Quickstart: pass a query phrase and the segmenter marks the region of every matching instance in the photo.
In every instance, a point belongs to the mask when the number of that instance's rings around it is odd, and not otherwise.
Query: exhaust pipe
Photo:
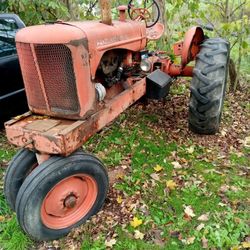
[[[102,23],[106,24],[107,25],[112,25],[112,21],[111,8],[111,2],[113,1],[107,0],[99,0],[99,1],[101,12]]]

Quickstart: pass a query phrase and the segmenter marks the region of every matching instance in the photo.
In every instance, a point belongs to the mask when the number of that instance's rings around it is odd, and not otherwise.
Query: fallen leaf
[[[157,172],[159,172],[164,168],[162,167],[161,166],[157,164],[154,168],[154,170]]]
[[[188,237],[186,241],[186,244],[189,245],[193,244],[195,240],[195,239],[194,235],[193,237]]]
[[[222,129],[221,134],[224,138],[225,137],[227,133],[226,129]]]
[[[239,190],[237,187],[233,186],[230,187],[231,191],[236,192],[240,191]]]
[[[223,193],[228,191],[229,190],[229,186],[227,185],[223,185],[220,187],[220,191],[223,192]]]
[[[242,249],[238,246],[234,246],[230,249],[233,250],[239,250]]]
[[[175,161],[170,163],[174,166],[175,169],[181,169],[182,167],[179,162]]]
[[[4,216],[0,216],[0,222],[2,222],[6,219],[5,218]]]
[[[195,217],[197,215],[195,215],[193,210],[191,206],[186,206],[184,211],[187,216],[191,217]]]
[[[151,178],[157,181],[161,180],[160,179],[159,175],[155,173],[153,173],[149,176],[151,176]]]
[[[201,214],[203,215],[199,216],[197,220],[200,221],[208,221],[209,219],[209,213],[205,213],[207,214]]]
[[[207,247],[208,249],[208,241],[203,235],[202,240],[202,248],[206,249]]]
[[[226,207],[227,205],[221,202],[217,204],[222,207]]]
[[[124,201],[123,200],[121,196],[118,196],[117,199],[116,199],[118,204],[120,204]]]
[[[187,151],[190,155],[191,154],[194,152],[194,148],[196,147],[192,146],[188,148],[187,147]]]
[[[201,231],[205,226],[206,225],[202,223],[196,227],[196,229],[197,231]]]
[[[137,218],[138,217],[134,217],[132,221],[130,221],[130,225],[135,228],[141,225],[142,224],[142,220]]]
[[[105,240],[105,246],[108,247],[112,248],[116,243],[116,239],[112,239],[110,240]]]
[[[134,237],[135,239],[139,239],[143,240],[145,234],[141,233],[139,230],[135,230]]]
[[[244,142],[244,146],[249,148],[250,146],[250,136],[249,136],[245,138]]]
[[[242,242],[242,247],[248,249],[246,248],[250,248],[250,242]]]
[[[166,184],[167,188],[171,189],[169,190],[174,190],[177,186],[177,185],[173,180],[170,180],[166,181]]]
[[[170,236],[173,237],[179,238],[179,235],[182,234],[178,231],[170,231]]]

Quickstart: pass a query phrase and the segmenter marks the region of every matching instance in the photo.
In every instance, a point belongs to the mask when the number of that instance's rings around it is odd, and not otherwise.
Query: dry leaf
[[[143,240],[145,234],[141,233],[139,230],[135,230],[134,237],[135,239],[139,239]]]
[[[195,217],[197,215],[195,215],[193,210],[191,206],[186,206],[184,211],[187,216],[191,217]]]
[[[194,152],[194,148],[196,147],[192,146],[188,148],[187,151],[190,155],[191,154]]]
[[[235,246],[231,247],[231,250],[238,250],[242,249],[238,246]]]
[[[207,214],[201,214],[203,215],[199,216],[197,220],[200,221],[208,221],[209,219],[209,213],[205,213]]]
[[[188,245],[190,245],[194,243],[195,239],[194,235],[193,237],[191,237],[187,238],[186,243]]]
[[[181,169],[182,167],[179,162],[175,161],[170,163],[174,166],[175,169]]]
[[[154,173],[153,173],[149,176],[151,176],[151,178],[157,181],[161,180],[160,179],[158,174]]]
[[[227,205],[221,202],[217,204],[222,207],[226,207]]]
[[[249,136],[245,138],[244,142],[244,146],[249,148],[250,146],[250,136]]]
[[[142,220],[137,218],[138,217],[134,217],[132,221],[130,221],[130,225],[135,228],[141,225],[142,224]]]
[[[221,134],[224,138],[225,137],[227,133],[227,130],[226,129],[222,129]]]
[[[233,186],[230,187],[231,191],[236,192],[240,191],[239,190],[237,187]]]
[[[173,180],[170,180],[166,181],[166,184],[167,188],[171,189],[169,190],[174,190],[177,186],[177,185]]]
[[[116,199],[118,204],[120,204],[124,201],[123,200],[121,196],[118,196],[117,199]]]
[[[116,243],[116,239],[112,239],[108,241],[107,239],[105,242],[105,246],[108,247],[112,248]]]
[[[202,223],[196,227],[196,229],[197,231],[201,231],[205,226],[206,225]]]
[[[227,185],[223,185],[220,187],[220,191],[223,192],[223,193],[228,191],[229,190],[229,186]]]
[[[250,242],[242,242],[242,247],[246,249],[249,248],[250,248]]]
[[[5,218],[4,216],[0,216],[0,222],[2,222],[6,219]]]
[[[208,248],[208,241],[203,235],[202,240],[202,248]]]
[[[157,172],[159,172],[164,168],[162,167],[161,166],[157,164],[154,168],[154,170]]]

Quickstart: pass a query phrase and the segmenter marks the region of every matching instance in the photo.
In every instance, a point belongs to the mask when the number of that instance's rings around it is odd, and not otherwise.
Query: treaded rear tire
[[[196,59],[196,62],[193,73],[193,77],[191,83],[191,93],[189,107],[189,127],[191,131],[200,134],[214,134],[219,131],[219,127],[221,119],[227,79],[229,56],[229,43],[225,40],[221,38],[211,38],[205,40],[201,45],[201,49]]]

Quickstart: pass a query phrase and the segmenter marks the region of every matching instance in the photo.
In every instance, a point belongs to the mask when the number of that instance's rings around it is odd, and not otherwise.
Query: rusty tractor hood
[[[146,30],[145,23],[127,20],[123,22],[114,20],[112,25],[108,25],[104,24],[99,21],[69,22],[65,22],[59,21],[52,24],[46,24],[28,27],[21,30],[16,34],[16,43],[45,44],[64,44],[70,46],[84,46],[89,51],[91,72],[92,77],[94,77],[96,70],[103,55],[107,51],[113,49],[125,49],[133,51],[139,51],[145,48],[147,39],[146,36]]]

